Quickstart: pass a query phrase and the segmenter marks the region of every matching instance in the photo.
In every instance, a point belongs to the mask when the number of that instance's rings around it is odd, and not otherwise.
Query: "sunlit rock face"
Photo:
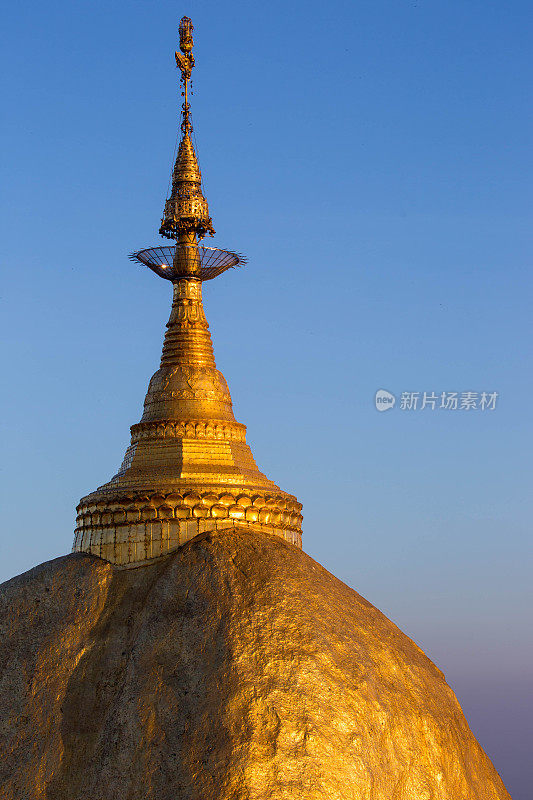
[[[79,553],[48,562],[2,585],[0,592],[0,796],[5,800],[384,800],[490,800],[509,797],[496,771],[470,731],[458,703],[442,675],[417,646],[375,608],[298,549],[277,537],[236,530],[200,536],[163,560],[132,570],[121,570],[96,557]]]

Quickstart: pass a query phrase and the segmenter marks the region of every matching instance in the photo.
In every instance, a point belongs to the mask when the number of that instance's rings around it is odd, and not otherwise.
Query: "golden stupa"
[[[236,253],[198,245],[206,233],[214,234],[207,202],[202,192],[202,178],[191,136],[189,84],[194,63],[191,19],[184,16],[179,27],[181,52],[175,54],[183,89],[181,139],[173,172],[170,197],[166,200],[160,234],[176,242],[174,246],[153,248],[134,253],[131,257],[173,283],[173,300],[159,369],[150,380],[141,421],[131,427],[131,442],[117,475],[79,502],[73,551],[90,553],[122,566],[134,566],[162,556],[204,531],[232,528],[236,522],[256,531],[273,534],[301,547],[302,506],[294,496],[283,491],[258,469],[246,440],[246,426],[235,420],[228,384],[215,363],[210,333],[202,302],[202,283],[245,261]]]

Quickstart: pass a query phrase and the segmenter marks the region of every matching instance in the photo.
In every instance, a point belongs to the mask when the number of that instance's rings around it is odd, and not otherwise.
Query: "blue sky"
[[[148,379],[157,367],[170,303],[169,285],[126,260],[129,251],[161,242],[157,232],[175,145],[178,102],[173,58],[179,17],[192,16],[196,36],[193,108],[196,141],[218,245],[247,253],[250,264],[205,286],[206,306],[219,367],[228,379],[238,420],[248,424],[248,438],[260,468],[304,503],[306,551],[374,603],[420,644],[443,670],[515,800],[527,797],[526,731],[531,715],[523,699],[531,683],[530,571],[532,384],[531,373],[531,3],[388,0],[279,3],[53,2],[44,5],[31,1],[5,11],[2,151],[4,155],[2,333],[5,388],[2,397],[4,457],[0,580],[70,550],[76,503],[116,471],[128,441],[129,425],[139,420]],[[373,397],[380,387],[392,391],[498,391],[495,411],[375,411]]]

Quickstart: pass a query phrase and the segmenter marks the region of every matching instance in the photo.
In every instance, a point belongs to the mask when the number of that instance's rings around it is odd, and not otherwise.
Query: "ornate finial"
[[[193,28],[191,20],[187,17],[183,17],[180,22],[179,29],[181,53],[176,51],[175,56],[177,65],[181,72],[182,95],[184,99],[182,107],[181,139],[172,177],[172,192],[165,204],[164,214],[159,232],[164,237],[177,240],[176,255],[176,268],[180,274],[196,274],[198,270],[198,257],[197,240],[202,238],[208,233],[214,236],[214,232],[207,202],[201,191],[201,173],[190,135],[192,128],[188,95],[191,72],[195,62],[192,54],[193,40],[192,34]]]
[[[188,85],[195,62],[192,53],[193,43],[194,45],[192,34],[194,28],[190,18],[184,16],[181,20],[179,25],[180,47],[181,53],[176,50],[175,55],[176,63],[181,72],[181,82],[183,86],[182,96],[184,97],[183,110],[183,120],[181,125],[181,129],[184,134],[189,133],[192,129],[192,125],[190,121],[190,106],[188,102]]]

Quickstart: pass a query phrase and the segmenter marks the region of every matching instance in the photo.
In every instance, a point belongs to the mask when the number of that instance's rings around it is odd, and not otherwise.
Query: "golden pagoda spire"
[[[183,96],[181,129],[182,135],[172,176],[172,185],[170,197],[166,199],[160,233],[164,237],[177,240],[175,259],[177,268],[182,275],[198,274],[199,266],[197,244],[208,232],[211,236],[215,234],[207,203],[201,188],[201,174],[193,144],[190,137],[192,130],[189,99],[189,85],[192,69],[195,63],[192,52],[193,44],[193,25],[189,17],[183,17],[179,24],[180,50],[175,52],[176,63],[181,73],[182,96]]]
[[[138,566],[171,551],[201,532],[244,525],[250,529],[273,534],[301,547],[301,504],[258,470],[246,439],[246,427],[235,420],[229,388],[223,375],[216,367],[210,333],[202,302],[202,284],[232,267],[244,265],[246,259],[233,252],[198,245],[205,232],[214,233],[207,204],[201,190],[201,174],[190,135],[192,128],[188,95],[189,82],[194,61],[191,19],[184,17],[180,23],[180,51],[175,53],[183,90],[181,138],[172,178],[172,191],[166,202],[160,233],[177,243],[138,251],[129,257],[173,283],[173,300],[159,368],[150,381],[140,422],[131,427],[131,442],[117,475],[80,501],[73,550],[92,553],[121,566]]]

